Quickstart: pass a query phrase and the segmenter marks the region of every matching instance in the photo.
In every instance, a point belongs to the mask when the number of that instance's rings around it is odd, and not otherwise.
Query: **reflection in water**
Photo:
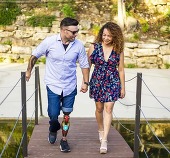
[[[22,126],[20,121],[16,126],[16,128],[13,133],[11,138],[7,146],[7,147],[2,156],[2,158],[15,158],[19,147],[22,135]],[[7,120],[3,121],[0,121],[0,155],[2,151],[4,147],[4,146],[6,143],[14,127],[16,121],[10,121],[12,120],[8,121]],[[28,127],[27,135],[28,133],[28,141],[30,138],[30,136],[32,132],[33,128],[33,124]],[[22,153],[22,149],[20,149],[20,152],[18,158],[23,158]]]
[[[149,158],[170,158],[170,154],[168,154],[168,153],[159,142],[154,135],[147,124],[141,124],[140,127],[140,138],[143,145],[142,147],[140,144],[139,154],[140,156],[138,157],[142,158],[146,158],[146,156],[144,152],[144,148]],[[165,146],[170,150],[170,123],[150,123],[151,127],[154,132]],[[117,122],[115,123],[114,121],[113,125],[119,132],[124,138],[127,142],[133,151],[134,145],[134,134],[132,134],[124,128],[118,123]],[[122,123],[125,127],[133,131],[134,131],[135,127],[134,122],[125,122],[123,123]]]
[[[170,158],[170,154],[165,150],[152,133],[148,125],[144,124],[141,124],[140,129],[140,138],[144,146],[140,145],[140,149],[139,154],[140,154],[140,158],[146,158],[143,149],[145,149],[149,158]],[[2,157],[3,158],[15,158],[18,150],[22,135],[22,130],[21,123],[19,123],[16,128],[14,132]],[[152,128],[155,133],[167,148],[170,150],[170,123],[151,123]],[[0,121],[0,154],[3,149],[4,146],[7,141],[10,134],[14,126],[15,122],[16,121]],[[113,122],[113,126],[117,129],[128,143],[132,150],[133,150],[134,142],[134,134],[131,134],[118,123]],[[127,122],[120,122],[127,128],[133,131],[134,131],[134,122],[129,122],[125,121]],[[33,123],[28,129],[28,139],[29,141],[33,128]],[[20,151],[20,156],[19,154],[18,158],[22,158],[22,151]]]

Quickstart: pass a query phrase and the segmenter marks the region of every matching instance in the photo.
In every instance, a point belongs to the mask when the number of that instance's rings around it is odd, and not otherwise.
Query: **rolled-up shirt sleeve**
[[[89,66],[87,54],[83,45],[82,46],[80,49],[80,52],[78,57],[79,65],[80,63],[80,68],[89,68]]]
[[[48,51],[48,37],[46,38],[33,50],[32,55],[33,55],[38,58],[44,55],[46,56],[46,55]]]

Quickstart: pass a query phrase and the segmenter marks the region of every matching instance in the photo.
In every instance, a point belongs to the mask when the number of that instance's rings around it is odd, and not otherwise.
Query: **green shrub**
[[[0,25],[4,25],[3,26],[7,25],[11,25],[13,22],[14,21],[15,21],[17,16],[21,14],[21,10],[15,2],[13,3],[11,3],[7,1],[8,2],[2,3],[0,3]]]
[[[127,68],[134,68],[138,67],[134,64],[128,64],[124,66]]]
[[[4,58],[0,57],[0,63],[4,61]]]
[[[93,25],[92,28],[92,34],[96,36],[97,36],[98,33],[101,27],[98,25]]]
[[[169,69],[170,68],[170,64],[166,63],[165,64],[166,69]]]
[[[148,32],[149,28],[149,24],[147,23],[145,23],[141,25],[141,29],[143,33],[144,33]]]
[[[10,45],[11,46],[12,45],[12,41],[11,40],[7,40],[2,43],[2,44],[6,45]]]
[[[36,64],[40,64],[41,63],[46,64],[46,58],[44,57],[42,57],[38,59],[36,63]]]
[[[140,37],[139,33],[135,32],[135,34],[134,32],[132,37],[127,40],[130,42],[135,42],[139,41]]]
[[[63,13],[64,17],[68,17],[75,18],[75,14],[72,7],[70,5],[66,4],[61,8],[61,12]]]
[[[54,10],[52,11],[58,10],[59,6],[56,2],[48,2],[47,4],[47,8],[50,10]]]
[[[27,24],[30,26],[37,27],[51,27],[52,26],[52,22],[56,19],[56,16],[52,15],[41,15],[37,16],[33,16],[27,20]]]

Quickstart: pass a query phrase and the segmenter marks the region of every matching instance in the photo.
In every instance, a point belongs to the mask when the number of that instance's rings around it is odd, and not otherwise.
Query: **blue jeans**
[[[61,111],[71,113],[73,111],[73,107],[75,99],[75,97],[77,94],[77,88],[75,88],[75,89],[72,93],[67,96],[62,97],[64,96],[61,94],[62,95],[58,95],[54,93],[47,87],[48,104],[48,114],[50,118],[49,125],[50,123],[49,131],[52,132],[57,132],[60,128],[60,124],[58,120],[58,116],[60,115],[60,110],[63,110]]]

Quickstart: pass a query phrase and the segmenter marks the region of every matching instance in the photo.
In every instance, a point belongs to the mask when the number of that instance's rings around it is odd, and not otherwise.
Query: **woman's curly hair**
[[[124,51],[124,40],[122,31],[119,25],[115,23],[111,22],[108,22],[104,25],[103,25],[101,29],[100,29],[95,41],[95,43],[102,43],[102,37],[104,29],[108,29],[106,30],[110,31],[111,34],[113,38],[113,43],[112,41],[113,47],[113,48],[115,51],[115,52],[119,54]]]

